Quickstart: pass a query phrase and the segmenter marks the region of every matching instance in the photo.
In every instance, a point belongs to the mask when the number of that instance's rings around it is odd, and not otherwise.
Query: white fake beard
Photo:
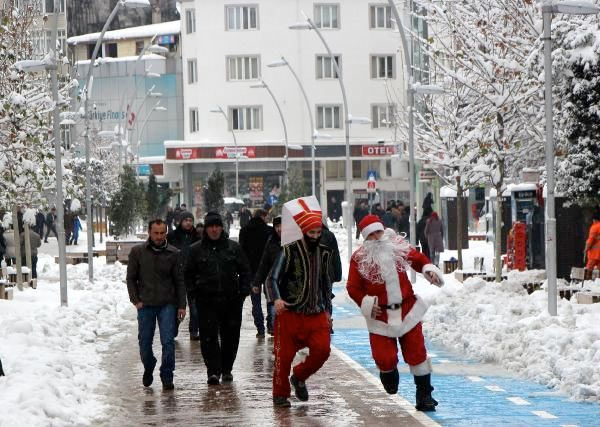
[[[356,257],[359,272],[363,278],[372,283],[385,283],[385,278],[402,271],[407,271],[410,267],[407,260],[407,256],[411,249],[410,245],[405,239],[398,235],[391,229],[384,229],[384,235],[378,240],[366,240],[358,251]]]

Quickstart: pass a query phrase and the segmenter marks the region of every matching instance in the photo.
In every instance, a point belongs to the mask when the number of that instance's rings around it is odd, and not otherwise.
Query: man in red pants
[[[398,358],[398,350],[396,341],[399,341],[403,358],[409,366],[417,388],[416,395],[416,409],[422,411],[435,411],[436,402],[431,395],[433,388],[430,383],[431,363],[427,356],[422,330],[421,321],[428,307],[424,300],[414,294],[407,272],[410,268],[422,273],[432,284],[443,285],[443,276],[440,270],[429,262],[427,257],[416,250],[405,240],[390,229],[385,229],[378,216],[368,215],[360,222],[359,227],[365,241],[361,247],[355,251],[351,259],[347,285],[348,294],[360,307],[370,333],[370,343],[373,357],[380,371],[380,378],[385,390],[390,394],[396,394],[398,389],[399,375],[397,368]]]
[[[291,407],[289,399],[291,391],[290,383],[294,387],[296,397],[303,402],[309,399],[305,381],[321,367],[330,355],[330,327],[331,285],[329,272],[332,254],[331,249],[320,243],[322,228],[322,213],[316,197],[312,196],[289,201],[284,205],[282,217],[282,249],[272,268],[268,292],[268,300],[273,300],[276,312],[275,327],[275,363],[273,377],[273,404],[278,407]],[[293,375],[288,379],[292,363],[297,351],[305,347],[309,347],[309,353],[305,360],[293,368]]]

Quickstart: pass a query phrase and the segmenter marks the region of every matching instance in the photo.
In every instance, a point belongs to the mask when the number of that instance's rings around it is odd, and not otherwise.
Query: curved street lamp
[[[347,98],[343,78],[342,72],[338,65],[334,55],[319,29],[308,16],[305,22],[301,22],[290,25],[288,28],[294,30],[314,30],[326,49],[335,71],[336,72],[342,95],[343,101],[346,154],[345,165],[345,188],[347,207],[347,218],[351,216],[353,202],[351,188],[351,178],[352,172],[350,158],[350,123],[366,123],[368,119],[353,118],[349,113]],[[350,220],[347,226],[348,261],[352,254],[352,224]]]
[[[249,86],[252,88],[261,88],[266,89],[269,94],[273,100],[278,111],[282,122],[284,132],[285,148],[285,180],[286,186],[289,185],[289,145],[287,129],[286,123],[281,109],[279,104],[274,94],[270,88],[265,81],[261,79],[260,84],[256,84]]]
[[[239,199],[239,157],[237,141],[235,133],[232,126],[230,130],[232,135],[235,147],[235,188],[236,198]],[[227,115],[220,105],[217,105],[215,108],[208,110],[212,113],[222,114],[225,119],[228,126],[229,126],[229,119]]]
[[[143,8],[150,7],[149,0],[119,0],[112,11],[104,25],[95,45],[89,64],[84,91],[85,138],[86,178],[86,199],[87,233],[88,259],[88,272],[89,280],[93,282],[93,240],[94,236],[92,220],[92,214],[90,156],[90,144],[89,139],[90,121],[88,112],[89,106],[89,100],[91,95],[90,84],[95,61],[105,33],[121,8]]]

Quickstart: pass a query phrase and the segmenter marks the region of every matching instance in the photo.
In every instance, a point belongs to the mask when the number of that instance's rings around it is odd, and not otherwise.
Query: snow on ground
[[[0,300],[0,355],[6,375],[0,378],[0,426],[28,425],[33,426],[89,425],[94,417],[105,411],[95,390],[104,377],[100,367],[100,350],[105,349],[111,342],[120,338],[119,328],[129,324],[131,329],[135,330],[136,312],[129,302],[125,284],[121,281],[125,278],[125,267],[120,264],[106,265],[103,258],[95,263],[95,282],[91,285],[87,279],[87,264],[68,265],[68,307],[60,307],[59,272],[53,256],[40,254],[38,289],[28,289],[22,292],[14,290],[14,300]],[[49,246],[44,244],[42,251]]]
[[[577,304],[575,298],[570,301],[558,298],[558,317],[548,315],[546,290],[541,290],[528,295],[521,284],[537,280],[544,271],[508,273],[508,278],[499,284],[471,278],[462,283],[455,279],[454,274],[445,275],[445,285],[441,289],[431,285],[418,273],[415,291],[429,302],[431,306],[424,320],[425,333],[428,338],[451,350],[482,362],[499,364],[514,374],[548,386],[566,394],[574,399],[600,401],[600,304]],[[463,251],[463,265],[465,270],[473,269],[475,257],[485,257],[485,270],[491,273],[493,258],[493,245],[482,241],[470,241],[468,250]],[[348,270],[346,231],[338,224],[330,223],[330,229],[336,234],[342,259],[345,281]],[[349,298],[342,285],[334,290],[337,301]],[[458,256],[456,251],[445,251],[441,257],[442,261]],[[600,292],[600,279],[594,283],[586,282],[586,287]],[[353,239],[353,251],[361,243]]]

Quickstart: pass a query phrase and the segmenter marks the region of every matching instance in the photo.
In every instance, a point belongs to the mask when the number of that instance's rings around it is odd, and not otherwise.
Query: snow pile
[[[487,363],[498,363],[514,373],[559,390],[576,399],[600,401],[600,331],[597,327],[600,322],[600,304],[585,305],[576,303],[574,298],[570,301],[558,299],[558,317],[549,316],[547,308],[547,293],[543,290],[528,295],[522,286],[523,280],[515,280],[512,276],[499,284],[486,282],[480,279],[467,279],[463,285],[447,274],[445,287],[436,289],[419,282],[420,294],[426,293],[432,305],[425,318],[426,335],[431,339],[441,343],[460,353]],[[600,285],[599,280],[593,287]]]
[[[22,292],[15,291],[14,300],[0,300],[0,356],[7,376],[0,378],[0,399],[3,409],[0,413],[0,426],[27,425],[88,425],[105,409],[94,389],[105,378],[100,366],[101,357],[100,352],[120,337],[119,326],[135,331],[135,311],[129,301],[125,285],[122,281],[125,276],[125,268],[119,264],[109,266],[95,262],[96,281],[91,285],[87,279],[87,263],[68,267],[69,307],[60,307],[59,277],[58,266],[50,256],[41,254],[38,266],[39,277],[37,290],[28,289]]]

